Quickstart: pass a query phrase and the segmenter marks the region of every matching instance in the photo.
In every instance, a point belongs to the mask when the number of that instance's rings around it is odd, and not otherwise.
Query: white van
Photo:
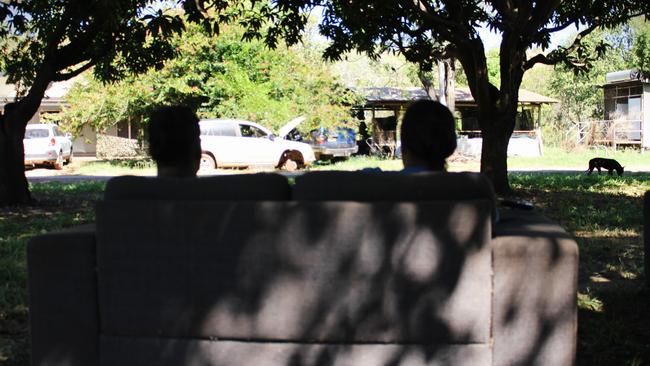
[[[217,167],[235,167],[268,166],[293,170],[310,164],[315,160],[314,153],[310,145],[300,142],[285,140],[284,137],[300,123],[304,120],[303,116],[291,121],[280,130],[277,137],[266,128],[253,122],[233,119],[213,119],[200,121],[202,155],[201,160],[201,169],[213,169]]]

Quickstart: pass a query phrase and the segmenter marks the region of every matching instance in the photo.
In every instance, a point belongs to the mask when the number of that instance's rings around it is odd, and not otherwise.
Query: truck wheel
[[[206,153],[202,153],[201,155],[200,164],[200,170],[214,170],[216,167],[216,163],[212,156]]]
[[[287,159],[284,163],[282,168],[288,171],[293,171],[297,170],[298,166],[298,164],[295,160],[289,159]]]
[[[289,171],[294,171],[298,169],[298,168],[302,166],[304,160],[302,154],[298,151],[293,150],[289,150],[284,152],[280,158],[278,165],[277,164],[276,169],[283,169]]]
[[[71,147],[69,155],[67,159],[66,160],[66,164],[70,164],[72,162],[73,158],[73,151],[72,147]]]

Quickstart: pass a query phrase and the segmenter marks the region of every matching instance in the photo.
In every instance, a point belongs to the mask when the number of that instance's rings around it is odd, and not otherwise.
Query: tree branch
[[[55,28],[47,39],[45,45],[44,58],[53,57],[60,43],[64,38],[68,27],[73,21],[71,16],[72,10],[76,8],[78,5],[76,1],[70,1],[66,7],[61,15],[60,20]]]
[[[565,59],[565,56],[572,52],[580,46],[582,39],[593,31],[601,25],[597,24],[593,24],[579,33],[569,47],[565,48],[561,48],[553,51],[547,55],[544,55],[540,53],[526,61],[523,66],[524,70],[531,69],[535,64],[539,63],[549,65],[554,65]]]
[[[57,50],[58,51],[55,56],[55,60],[52,64],[57,72],[76,65],[90,58],[86,51],[92,42],[93,35],[89,34],[93,32],[87,32],[84,37],[78,37],[65,46]],[[109,48],[106,44],[105,48]]]
[[[545,28],[541,29],[539,33],[542,34],[549,34],[557,32],[562,30],[576,23],[576,19],[571,19],[573,20],[568,21],[565,23],[560,25],[553,28]]]
[[[205,2],[201,0],[194,0],[195,2],[195,6],[198,12],[206,19],[210,18],[210,15],[206,9],[204,4]]]
[[[512,22],[511,16],[512,12],[513,5],[510,0],[493,0],[488,2],[498,13],[502,15],[504,19],[500,22],[504,25],[507,23]]]
[[[448,20],[441,16],[437,15],[435,11],[428,6],[422,0],[411,0],[409,1],[405,1],[406,5],[415,11],[419,12],[422,17],[429,23],[429,28],[443,35],[450,40],[457,39],[456,34],[464,32],[458,23]]]
[[[55,73],[55,74],[52,81],[62,81],[70,79],[77,76],[87,70],[94,66],[95,62],[91,60],[77,69],[66,73],[60,73],[62,72]]]
[[[524,29],[523,27],[524,34],[529,35],[540,29],[543,25],[547,23],[553,13],[561,3],[561,0],[549,0],[545,1],[537,2],[537,6],[533,8],[528,19],[524,19]]]

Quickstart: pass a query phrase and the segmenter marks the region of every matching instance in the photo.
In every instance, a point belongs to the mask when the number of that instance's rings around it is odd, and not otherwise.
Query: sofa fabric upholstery
[[[537,214],[529,212],[504,211],[492,244],[494,293],[493,306],[494,365],[532,364],[549,365],[568,365],[573,363],[576,351],[577,327],[577,287],[578,249],[576,243],[562,228]]]
[[[491,184],[484,175],[477,173],[461,172],[457,173],[439,172],[430,172],[412,173],[363,171],[359,172],[321,171],[303,175],[296,178],[296,184],[293,190],[293,199],[300,201],[330,201],[334,200],[370,202],[377,201],[422,201],[487,199],[493,202],[492,207],[493,220],[497,214],[496,196]]]
[[[94,225],[84,225],[76,228],[34,237],[30,240],[27,252],[28,276],[29,312],[31,343],[31,357],[33,365],[96,365],[99,347],[97,336],[99,332],[97,305],[95,234]]]
[[[100,204],[97,211],[97,235],[100,317],[103,332],[108,335],[222,338],[285,341],[297,339],[307,342],[391,342],[414,343],[457,342],[488,343],[491,304],[490,255],[489,206],[488,202],[462,203],[451,202],[383,204],[299,203],[237,203],[144,202],[109,202]],[[118,214],[128,209],[130,216]]]
[[[488,345],[490,337],[491,292],[489,239],[489,205],[488,201],[383,204],[291,202],[242,202],[238,203],[144,202],[106,202],[98,206],[97,224],[99,306],[102,333],[107,336],[145,339],[150,338],[253,340],[270,342],[400,344],[436,346],[451,344],[464,353],[462,345]],[[119,214],[129,209],[129,218]],[[489,353],[481,364],[489,364]],[[175,225],[155,225],[161,222]]]
[[[277,174],[263,173],[255,174],[227,175],[192,178],[162,178],[131,176],[123,176],[110,179],[107,183],[104,197],[106,201],[119,200],[168,200],[172,199],[183,200],[245,200],[249,201],[264,200],[289,200],[291,196],[291,189],[286,178]]]
[[[444,349],[431,345],[427,346],[411,344],[390,344],[338,343],[330,344],[324,343],[268,342],[253,340],[248,341],[196,339],[191,340],[162,338],[154,339],[102,337],[102,365],[138,366],[143,365],[170,366],[184,365],[193,366],[218,365],[223,366],[239,365],[254,366],[293,366],[297,365],[340,366],[370,366],[457,365],[467,366],[490,365],[491,349],[486,345],[481,344],[471,345],[445,345]],[[197,357],[187,357],[188,353]]]
[[[650,288],[650,191],[647,191],[643,197],[643,261],[645,268],[645,283],[648,288]]]
[[[168,183],[153,179],[121,178],[107,185],[106,200],[97,204],[97,226],[46,234],[31,239],[28,248],[32,365],[139,365],[284,366],[361,365],[366,366],[481,365],[573,365],[576,343],[577,244],[561,227],[535,212],[504,211],[496,224],[491,217],[495,211],[491,187],[474,189],[463,198],[455,188],[481,177],[451,174],[451,188],[443,175],[361,174],[361,182],[333,189],[334,182],[354,182],[353,174],[341,173],[309,173],[297,179],[290,201],[284,176],[251,175],[211,188],[221,179],[196,179]],[[238,198],[252,188],[270,191],[256,194],[260,199]],[[388,193],[383,184],[406,193],[406,199]],[[129,192],[129,183],[145,195],[142,199]],[[323,188],[323,199],[316,198],[317,187]],[[358,188],[358,200],[349,192]],[[59,294],[72,294],[63,300]]]

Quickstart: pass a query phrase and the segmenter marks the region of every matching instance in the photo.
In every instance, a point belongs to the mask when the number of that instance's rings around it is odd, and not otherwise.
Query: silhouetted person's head
[[[454,119],[448,108],[437,102],[429,100],[422,100],[413,103],[408,107],[402,121],[400,137],[403,163],[405,168],[420,167],[429,170],[442,171],[446,169],[446,160],[454,151],[457,145]]]
[[[190,108],[183,106],[168,106],[156,109],[150,116],[149,126],[149,150],[153,160],[157,163],[158,176],[177,177],[195,177],[200,165],[201,152],[199,119]]]

